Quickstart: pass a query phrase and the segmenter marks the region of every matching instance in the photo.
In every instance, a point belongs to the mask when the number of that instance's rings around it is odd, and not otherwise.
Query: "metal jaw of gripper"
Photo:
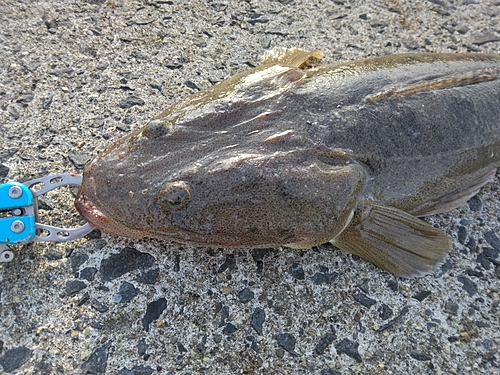
[[[21,245],[33,242],[65,242],[81,238],[94,229],[88,223],[76,228],[61,228],[44,224],[38,222],[38,198],[50,191],[62,186],[71,185],[81,185],[82,177],[74,174],[58,174],[38,178],[21,183],[17,182],[8,182],[0,185],[0,263],[11,262],[15,255],[8,245]]]

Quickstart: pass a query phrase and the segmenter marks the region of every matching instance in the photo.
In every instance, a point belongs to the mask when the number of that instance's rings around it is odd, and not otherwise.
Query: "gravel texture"
[[[455,247],[437,274],[414,280],[397,279],[355,256],[324,246],[305,251],[286,249],[234,250],[194,248],[155,240],[135,241],[94,232],[85,238],[66,244],[36,243],[17,248],[15,261],[0,267],[0,365],[6,373],[19,374],[377,374],[500,374],[500,296],[499,185],[497,179],[461,209],[428,219],[453,237]],[[326,62],[405,52],[500,52],[499,1],[463,0],[400,1],[396,0],[278,1],[79,0],[69,1],[0,0],[0,183],[10,179],[20,181],[61,172],[80,172],[87,161],[114,141],[150,119],[177,100],[258,63],[258,56],[275,45],[324,50]],[[41,221],[64,226],[76,225],[79,219],[72,205],[74,190],[62,190],[41,200]]]

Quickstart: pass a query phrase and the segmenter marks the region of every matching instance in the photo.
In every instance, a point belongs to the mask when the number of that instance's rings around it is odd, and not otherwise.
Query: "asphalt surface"
[[[428,219],[452,236],[455,247],[438,273],[414,280],[399,279],[358,258],[326,246],[311,249],[217,250],[189,247],[156,240],[133,241],[95,231],[85,238],[64,244],[35,243],[15,249],[16,259],[0,267],[0,366],[6,374],[270,374],[499,374],[500,298],[499,184],[497,179],[462,208]],[[16,1],[0,0],[0,181],[25,181],[35,177],[64,172],[80,173],[86,162],[114,141],[143,124],[181,98],[259,63],[258,56],[275,46],[323,50],[325,63],[403,52],[500,52],[499,2],[474,0],[448,1],[314,1],[185,1]],[[59,226],[78,225],[78,217],[72,205],[74,190],[63,190],[42,199],[41,221]]]

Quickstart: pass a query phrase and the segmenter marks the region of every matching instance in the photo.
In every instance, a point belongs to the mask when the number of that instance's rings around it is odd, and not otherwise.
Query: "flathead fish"
[[[396,275],[404,277],[419,276],[433,271],[452,247],[448,235],[416,217],[452,210],[463,204],[493,177],[500,162],[500,55],[482,54],[403,54],[325,65],[319,63],[321,51],[275,50],[264,57],[262,65],[234,76],[178,102],[139,129],[113,144],[85,167],[82,185],[76,200],[77,209],[92,225],[108,233],[134,238],[156,237],[199,246],[238,248],[290,247],[307,248],[329,242],[341,249],[355,254]]]

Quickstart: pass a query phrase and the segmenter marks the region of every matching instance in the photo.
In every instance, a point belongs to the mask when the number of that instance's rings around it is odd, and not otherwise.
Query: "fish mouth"
[[[135,239],[144,237],[144,233],[140,231],[127,227],[122,224],[118,223],[102,212],[80,189],[75,200],[75,207],[82,217],[93,227],[109,234],[123,236]]]

